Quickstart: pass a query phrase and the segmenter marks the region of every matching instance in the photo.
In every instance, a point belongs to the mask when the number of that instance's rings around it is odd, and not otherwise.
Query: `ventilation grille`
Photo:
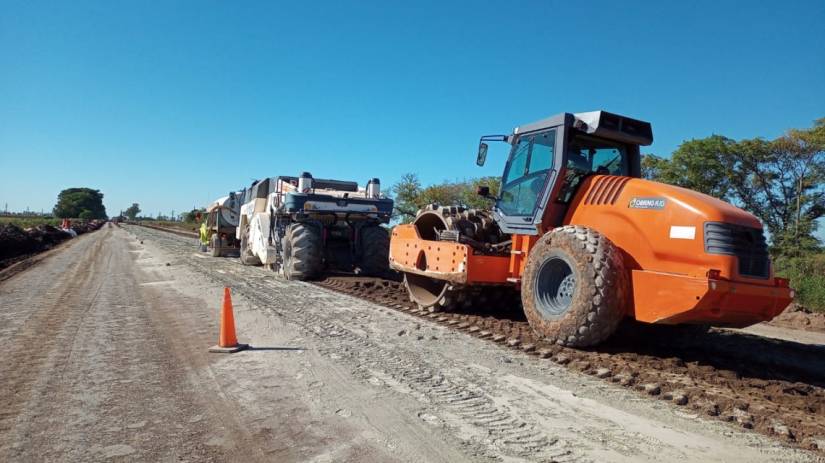
[[[719,222],[706,222],[704,226],[704,238],[705,252],[712,254],[719,254],[737,256],[738,262],[739,274],[753,277],[768,278],[770,265],[767,244],[763,233],[760,229]]]
[[[585,204],[600,205],[611,205],[615,204],[625,185],[630,179],[629,177],[615,176],[596,176],[585,199]]]

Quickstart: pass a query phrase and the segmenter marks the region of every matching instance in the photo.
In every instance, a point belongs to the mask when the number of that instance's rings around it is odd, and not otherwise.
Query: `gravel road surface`
[[[0,283],[0,373],[4,387],[0,396],[0,461],[352,461],[367,462],[406,461],[819,461],[818,456],[718,422],[707,421],[661,401],[647,399],[615,386],[457,332],[364,301],[299,282],[284,282],[262,268],[241,266],[235,258],[214,258],[198,253],[193,239],[142,228],[107,226],[97,232],[81,236],[29,268]],[[239,338],[254,348],[231,356],[206,352],[217,339],[217,315],[224,285],[232,287]]]

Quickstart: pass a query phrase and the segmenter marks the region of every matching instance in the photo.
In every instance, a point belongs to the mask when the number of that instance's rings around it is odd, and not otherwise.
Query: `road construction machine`
[[[788,306],[794,295],[788,281],[774,276],[761,223],[756,217],[727,203],[701,193],[640,178],[640,146],[651,145],[653,137],[650,123],[603,111],[564,113],[514,129],[510,134],[481,137],[476,164],[484,165],[490,142],[501,141],[511,145],[497,196],[491,196],[489,187],[480,187],[478,193],[491,201],[490,209],[474,210],[456,206],[431,205],[419,211],[413,222],[392,229],[390,267],[403,273],[411,300],[430,310],[447,310],[466,304],[487,304],[507,291],[516,292],[530,326],[541,338],[564,345],[582,347],[598,344],[610,336],[625,317],[649,324],[686,324],[741,327],[772,319]]]
[[[207,249],[212,256],[219,257],[237,255],[239,248],[239,241],[236,236],[241,203],[241,199],[238,192],[230,192],[228,196],[222,197],[212,202],[206,207],[204,224]]]
[[[246,265],[266,265],[288,279],[305,280],[317,277],[324,271],[330,270],[350,272],[366,275],[381,275],[388,272],[389,233],[383,225],[389,223],[394,201],[381,195],[379,179],[370,179],[364,188],[360,188],[356,182],[335,180],[317,179],[306,172],[297,177],[287,176],[273,177],[254,182],[245,191],[237,234],[240,244],[240,261]]]

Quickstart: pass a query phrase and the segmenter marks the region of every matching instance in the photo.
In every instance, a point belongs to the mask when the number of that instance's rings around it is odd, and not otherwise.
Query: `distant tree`
[[[414,218],[419,208],[419,197],[421,193],[421,184],[416,173],[408,173],[403,175],[398,183],[394,184],[391,189],[394,200],[394,216],[399,219],[402,223],[408,223]]]
[[[430,204],[447,205],[458,205],[470,208],[489,208],[491,204],[490,200],[477,195],[477,187],[483,185],[488,186],[493,197],[498,194],[500,182],[497,177],[485,177],[468,180],[452,182],[444,182],[422,188],[419,180],[416,174],[409,173],[402,176],[401,180],[392,187],[395,204],[395,218],[404,223],[408,223],[416,217],[417,211]]]
[[[730,185],[737,203],[760,218],[771,233],[774,252],[781,255],[794,256],[819,250],[821,244],[814,235],[817,228],[817,220],[825,216],[825,118],[816,121],[812,129],[792,130],[772,141],[760,139],[744,140],[737,143],[733,155],[728,158],[726,164]]]
[[[103,198],[103,194],[98,190],[89,188],[69,188],[61,191],[58,196],[57,203],[53,209],[54,215],[59,218],[73,218],[106,219],[106,213],[105,208],[102,202]]]
[[[653,154],[643,154],[641,158],[641,177],[650,180],[662,181],[663,173],[661,172],[669,166],[670,160],[658,156]]]
[[[731,200],[731,190],[727,168],[727,160],[731,155],[736,142],[723,136],[713,135],[707,138],[685,141],[673,153],[670,160],[651,155],[644,156],[642,160],[642,172],[644,177],[683,187],[725,200]]]
[[[138,203],[133,203],[131,206],[124,211],[125,216],[131,220],[135,220],[135,219],[141,211],[141,210]]]
[[[500,177],[488,176],[474,179],[463,182],[467,186],[461,189],[460,203],[469,207],[479,209],[490,208],[492,204],[491,200],[482,197],[477,194],[478,187],[486,186],[490,189],[490,196],[497,197],[500,189]]]
[[[202,208],[198,209],[199,208],[194,208],[187,212],[181,214],[181,221],[188,223],[196,223],[197,221],[196,217],[198,213],[204,214],[206,209]]]

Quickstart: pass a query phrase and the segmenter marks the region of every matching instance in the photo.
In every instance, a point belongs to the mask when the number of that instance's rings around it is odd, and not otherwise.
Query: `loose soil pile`
[[[793,329],[798,329],[808,331],[821,332],[825,332],[825,313],[819,312],[815,312],[802,306],[793,303],[792,305],[768,324]]]
[[[0,269],[6,268],[18,261],[35,254],[45,251],[70,238],[70,234],[50,225],[44,225],[23,229],[13,224],[0,224]],[[73,223],[72,228],[78,235],[99,229],[106,222],[99,220],[84,222]]]

